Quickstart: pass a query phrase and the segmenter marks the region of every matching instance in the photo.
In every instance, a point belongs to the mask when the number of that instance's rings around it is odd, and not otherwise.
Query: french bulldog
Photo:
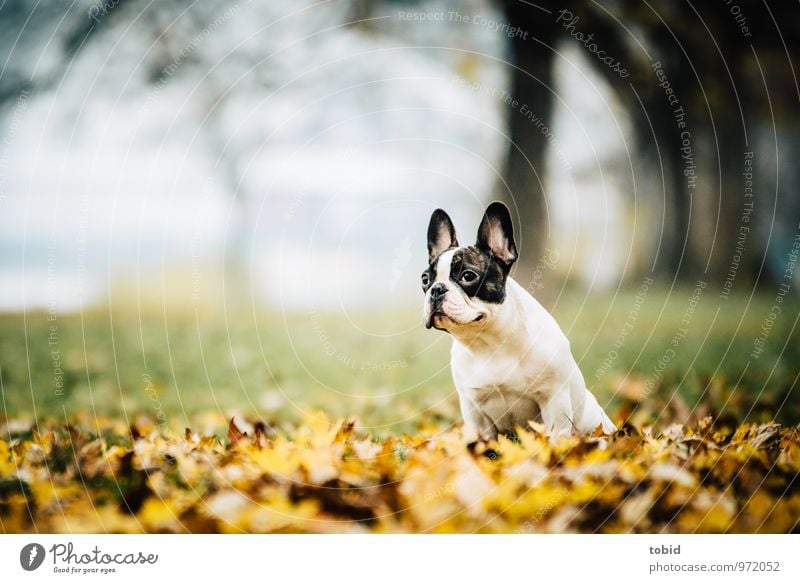
[[[557,323],[541,304],[509,275],[517,256],[510,213],[504,204],[494,201],[486,210],[478,230],[476,244],[465,247],[459,246],[453,222],[444,210],[433,211],[427,231],[428,266],[422,274],[421,283],[425,296],[423,313],[426,327],[444,331],[452,335],[451,367],[464,421],[464,436],[468,443],[488,440],[508,433],[532,420],[542,422],[550,436],[559,436],[579,432],[593,432],[600,426],[605,434],[617,429],[587,387],[581,372],[571,353],[569,342]]]

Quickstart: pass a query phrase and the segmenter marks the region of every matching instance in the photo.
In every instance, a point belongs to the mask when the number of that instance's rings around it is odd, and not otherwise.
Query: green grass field
[[[46,312],[0,315],[0,370],[5,418],[58,417],[71,414],[119,416],[129,420],[139,414],[164,420],[175,430],[198,423],[198,416],[209,417],[210,426],[233,414],[281,424],[298,421],[306,411],[322,410],[334,417],[356,415],[370,432],[380,436],[391,430],[410,431],[425,421],[456,422],[460,418],[449,370],[449,338],[443,333],[423,329],[417,309],[339,314],[311,311],[286,314],[242,308],[216,309],[173,306],[167,309],[151,303],[140,308],[135,302],[118,302],[112,307],[97,307],[83,313],[57,314],[53,321]],[[799,419],[797,399],[787,398],[800,370],[800,344],[796,325],[800,304],[785,299],[776,318],[769,320],[775,297],[767,293],[721,299],[718,291],[706,289],[692,300],[694,289],[683,288],[667,293],[665,289],[629,290],[614,295],[563,294],[551,308],[566,332],[587,381],[603,404],[619,405],[614,393],[623,379],[642,393],[656,413],[677,392],[690,411],[701,403],[742,415],[768,415],[777,410],[777,419],[794,424]],[[755,357],[752,351],[766,321],[769,325],[763,351]]]

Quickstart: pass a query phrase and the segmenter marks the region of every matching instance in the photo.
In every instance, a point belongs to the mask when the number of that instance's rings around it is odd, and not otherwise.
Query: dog
[[[508,434],[532,420],[542,422],[550,436],[570,435],[574,431],[589,433],[601,428],[606,435],[617,429],[587,387],[581,372],[571,353],[569,342],[557,323],[541,304],[509,275],[517,256],[510,213],[504,203],[494,202],[488,206],[479,227],[475,245],[460,247],[452,221],[445,211],[438,209],[432,213],[427,232],[428,265],[420,279],[425,296],[423,312],[425,326],[447,332],[452,336],[451,365],[452,375],[459,397],[466,441],[471,444],[496,438],[498,434]]]

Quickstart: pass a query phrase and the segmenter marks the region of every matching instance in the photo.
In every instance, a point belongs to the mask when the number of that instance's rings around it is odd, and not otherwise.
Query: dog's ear
[[[509,210],[502,202],[492,202],[486,210],[478,230],[476,247],[484,251],[489,251],[508,271],[517,259],[517,251],[513,237],[513,227]]]
[[[440,254],[448,249],[458,246],[455,229],[451,220],[447,213],[441,209],[436,209],[431,216],[427,233],[427,245],[430,263]]]

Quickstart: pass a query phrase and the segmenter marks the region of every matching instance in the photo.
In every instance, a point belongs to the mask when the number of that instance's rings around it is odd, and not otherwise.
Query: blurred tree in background
[[[0,105],[7,116],[21,95],[46,93],[83,74],[94,89],[98,69],[120,69],[114,82],[127,91],[142,82],[141,101],[154,97],[176,105],[176,116],[160,123],[167,133],[185,123],[188,142],[203,144],[221,189],[232,196],[230,256],[243,257],[253,242],[254,209],[247,204],[268,191],[257,171],[269,156],[263,142],[285,143],[287,136],[270,133],[290,118],[296,142],[318,137],[310,116],[291,116],[267,97],[284,88],[306,91],[303,98],[286,100],[306,107],[319,86],[369,89],[339,110],[399,112],[381,131],[399,143],[405,139],[402,104],[420,110],[441,108],[441,103],[386,88],[384,94],[351,74],[374,66],[376,75],[404,49],[415,50],[434,64],[419,73],[423,77],[443,63],[468,78],[476,60],[497,61],[484,46],[487,29],[506,46],[508,94],[516,103],[501,104],[507,127],[494,195],[507,201],[518,212],[521,259],[516,272],[523,281],[536,269],[554,227],[546,166],[548,135],[519,111],[520,103],[552,127],[557,95],[554,75],[567,47],[578,48],[590,68],[606,82],[630,119],[635,145],[620,172],[627,173],[629,205],[641,220],[629,228],[647,232],[635,241],[637,258],[625,267],[622,279],[648,272],[689,280],[700,277],[720,286],[781,280],[800,217],[800,170],[795,162],[800,154],[799,93],[795,64],[800,36],[800,11],[796,3],[737,0],[700,3],[667,0],[594,2],[588,0],[468,1],[353,0],[294,5],[290,3],[167,3],[152,6],[137,0],[79,1],[67,10],[61,2],[40,2],[33,8],[21,0],[9,0],[0,8],[0,41],[7,57],[0,76]],[[464,130],[452,143],[465,143],[484,159],[491,158],[494,146],[468,141],[475,136]],[[409,11],[427,12],[444,27],[427,30],[424,20],[409,34]],[[469,15],[496,10],[469,28],[447,20],[453,9]],[[82,107],[66,98],[64,122],[85,115]],[[464,125],[441,115],[443,136],[452,136]],[[341,68],[308,65],[324,52]],[[372,56],[355,69],[352,59],[364,45]],[[493,194],[466,175],[463,181],[487,199]],[[494,18],[505,19],[511,30],[493,30]],[[430,85],[428,95],[443,95],[448,87]],[[417,53],[402,63],[418,67]],[[491,117],[484,111],[474,111],[473,120]],[[422,199],[432,196],[422,188],[413,194]],[[97,56],[88,62],[80,60],[86,52]],[[124,35],[131,29],[138,31],[132,41]],[[362,100],[375,97],[366,110]],[[419,159],[429,157],[420,147]]]
[[[689,279],[704,276],[720,286],[732,275],[747,284],[781,279],[800,217],[800,167],[792,162],[800,156],[800,95],[795,65],[800,52],[800,9],[796,3],[751,0],[710,2],[622,0],[602,3],[582,0],[527,2],[509,0],[503,3],[510,24],[531,34],[513,38],[513,95],[546,116],[552,109],[553,70],[559,44],[573,41],[589,52],[589,61],[610,85],[633,119],[637,153],[648,169],[635,178],[637,182],[652,180],[661,185],[655,198],[644,202],[657,209],[652,235],[658,246],[653,265],[657,272]],[[547,139],[515,111],[509,112],[511,143],[500,194],[520,210],[524,246],[537,249],[545,228],[545,196],[539,168],[543,168]],[[620,63],[626,76],[606,64],[601,57]],[[747,171],[752,174],[753,185],[747,186]],[[528,256],[529,270],[538,259]]]

